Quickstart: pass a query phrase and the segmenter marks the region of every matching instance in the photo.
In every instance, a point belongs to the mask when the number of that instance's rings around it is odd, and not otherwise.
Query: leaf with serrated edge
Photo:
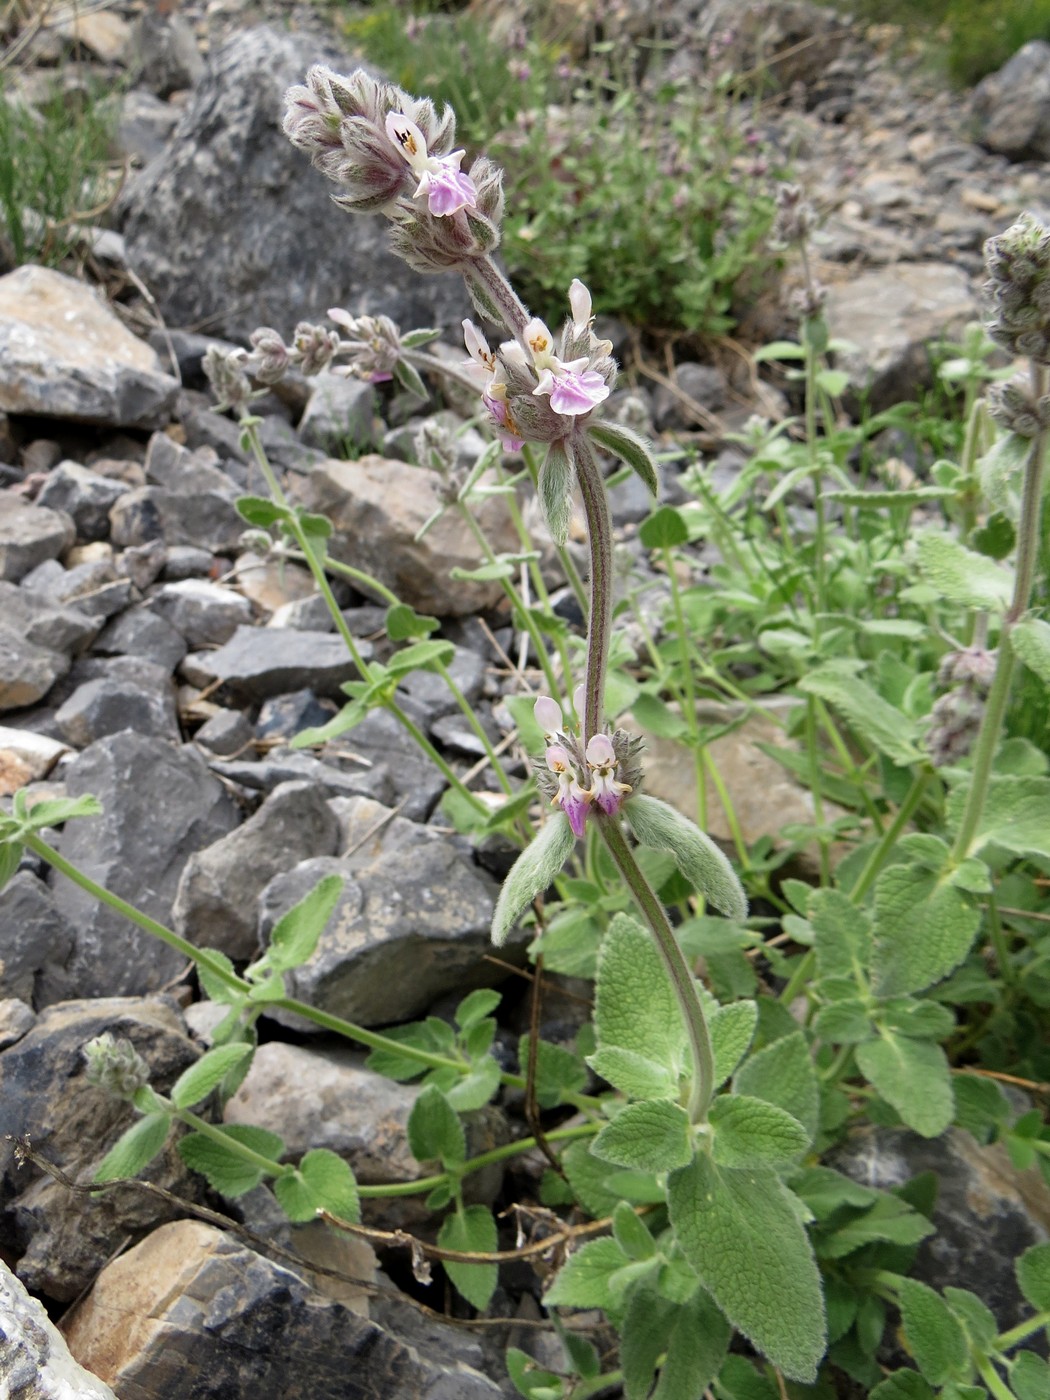
[[[714,1058],[714,1089],[719,1088],[736,1069],[751,1044],[757,1023],[757,1004],[750,1000],[743,1000],[723,1006],[718,1006],[707,1013],[708,1026]]]
[[[702,1289],[697,1289],[688,1300],[675,1308],[664,1361],[652,1400],[696,1400],[716,1376],[728,1350],[732,1329],[712,1300]]]
[[[171,1101],[179,1108],[189,1108],[211,1093],[222,1081],[228,1072],[252,1052],[254,1046],[241,1042],[216,1047],[209,1051],[179,1076],[170,1092]]]
[[[861,1045],[854,1051],[860,1070],[880,1094],[897,1112],[906,1124],[922,1136],[929,1138],[938,1137],[950,1124],[954,1114],[954,1100],[948,1063],[942,1048],[928,1041],[910,1039],[883,1029],[880,1038]]]
[[[1050,623],[1034,617],[1027,617],[1016,624],[1010,634],[1011,645],[1016,654],[1026,666],[1046,684],[1050,685]]]
[[[460,1165],[466,1159],[466,1141],[463,1126],[445,1095],[435,1085],[427,1085],[418,1096],[408,1118],[407,1133],[410,1150],[419,1162],[439,1160],[446,1164]]]
[[[177,1149],[186,1165],[205,1176],[210,1186],[224,1196],[235,1198],[254,1188],[263,1178],[263,1170],[243,1158],[233,1146],[227,1148],[219,1141],[198,1132],[192,1132],[179,1139]],[[276,1135],[250,1125],[226,1125],[219,1130],[234,1143],[239,1142],[263,1156],[276,1160],[283,1154],[283,1143]]]
[[[668,1098],[631,1104],[622,1109],[612,1121],[599,1132],[592,1145],[592,1151],[597,1156],[621,1166],[649,1171],[664,1171],[683,1166],[690,1160],[693,1151],[688,1114]]]
[[[96,1170],[93,1179],[97,1182],[136,1177],[159,1153],[164,1147],[171,1123],[171,1115],[161,1112],[147,1114],[126,1130],[106,1154]]]
[[[546,821],[538,834],[515,861],[502,886],[493,917],[491,936],[494,944],[499,947],[504,943],[517,919],[536,897],[544,892],[560,872],[573,849],[575,841],[567,816],[559,811]]]
[[[917,1371],[904,1370],[893,1373],[871,1391],[869,1400],[935,1400],[934,1393],[929,1384]]]
[[[720,911],[728,917],[739,921],[746,918],[748,910],[746,895],[729,861],[714,842],[694,824],[668,804],[643,794],[629,799],[623,808],[634,833],[641,844],[670,850],[682,875]]]
[[[990,783],[975,834],[967,854],[976,855],[989,843],[1019,855],[1050,857],[1050,778],[1034,776],[1009,776],[995,776]],[[948,800],[948,820],[951,828],[957,829],[969,790],[956,788]]]
[[[931,1288],[915,1279],[905,1278],[900,1281],[899,1300],[902,1322],[910,1351],[923,1376],[933,1385],[941,1385],[958,1375],[969,1359],[966,1339],[962,1327],[940,1295]]]
[[[621,1198],[609,1180],[614,1174],[609,1164],[592,1155],[589,1142],[571,1142],[562,1154],[561,1163],[575,1197],[586,1211],[595,1219],[612,1213]]]
[[[615,1046],[665,1067],[676,1082],[687,1046],[674,992],[651,937],[636,920],[622,913],[613,918],[599,951],[595,996],[594,1023],[600,1050]]]
[[[810,1134],[793,1116],[775,1105],[760,1099],[738,1094],[719,1096],[710,1107],[709,1122],[714,1132],[712,1155],[717,1165],[729,1167],[746,1167],[758,1162],[773,1166],[790,1164],[805,1151],[810,1141]]]
[[[443,1248],[470,1253],[492,1253],[498,1249],[498,1235],[496,1223],[491,1211],[483,1205],[471,1205],[446,1217],[439,1232],[438,1243]],[[479,1311],[486,1309],[498,1282],[498,1267],[496,1263],[472,1264],[445,1260],[444,1267],[456,1290]]]
[[[587,1058],[587,1062],[598,1075],[629,1097],[639,1099],[672,1098],[677,1091],[678,1077],[667,1068],[635,1052],[616,1046],[606,1046]]]
[[[813,890],[807,905],[807,916],[814,932],[814,947],[820,977],[839,976],[859,979],[861,985],[866,984],[871,938],[870,920],[865,912],[852,903],[842,891],[827,888]]]
[[[798,684],[800,689],[825,701],[842,714],[851,726],[863,739],[897,766],[909,766],[922,759],[915,722],[881,697],[873,687],[835,662],[830,662],[804,675]]]
[[[1050,1311],[1050,1242],[1034,1245],[1024,1252],[1014,1264],[1019,1286],[1027,1301],[1038,1311]]]
[[[718,1167],[701,1153],[693,1163],[671,1174],[667,1182],[670,1217],[678,1242],[701,1281],[730,1322],[791,1379],[813,1383],[826,1343],[823,1299],[819,1274],[808,1238],[789,1193],[771,1168],[739,1170]]]
[[[800,1031],[774,1042],[748,1059],[737,1073],[734,1080],[734,1092],[762,1099],[783,1109],[798,1121],[809,1134],[811,1140],[816,1134],[819,1118],[820,1089],[805,1038]]]
[[[320,880],[306,896],[279,918],[270,936],[269,965],[279,971],[288,971],[300,966],[311,957],[344,889],[344,881],[341,876],[329,875]]]
[[[319,1148],[306,1152],[299,1165],[299,1172],[314,1196],[317,1208],[322,1208],[345,1221],[356,1224],[360,1218],[359,1196],[355,1179],[349,1164],[331,1149]]]
[[[946,977],[966,958],[980,925],[980,913],[963,890],[952,884],[948,867],[939,872],[905,861],[885,869],[876,882],[874,941],[872,971],[876,994],[885,997],[921,991]]]
[[[999,610],[1009,602],[1013,591],[1012,573],[986,557],[968,549],[953,536],[943,531],[931,530],[919,531],[915,542],[920,571],[946,601],[965,607]]]
[[[615,1305],[609,1286],[609,1278],[629,1263],[630,1259],[615,1239],[604,1237],[584,1244],[574,1252],[559,1271],[544,1298],[545,1305],[584,1308],[597,1307],[607,1309]]]

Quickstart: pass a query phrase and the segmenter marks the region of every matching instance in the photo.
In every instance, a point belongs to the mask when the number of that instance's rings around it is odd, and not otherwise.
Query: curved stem
[[[594,814],[608,850],[649,926],[678,1002],[692,1052],[693,1074],[688,1107],[690,1120],[695,1123],[704,1121],[713,1096],[714,1084],[714,1057],[709,1031],[693,977],[675,937],[662,905],[646,879],[626,840],[617,817],[610,817],[599,810]]]
[[[472,260],[462,271],[468,285],[474,284],[479,292],[481,301],[490,303],[512,335],[521,341],[530,317],[528,311],[492,258],[486,255]]]
[[[601,470],[589,441],[584,433],[576,432],[571,440],[588,528],[591,563],[590,592],[590,610],[585,681],[585,708],[582,739],[584,748],[591,736],[602,731],[605,680],[608,660],[612,607],[613,542],[611,518]]]

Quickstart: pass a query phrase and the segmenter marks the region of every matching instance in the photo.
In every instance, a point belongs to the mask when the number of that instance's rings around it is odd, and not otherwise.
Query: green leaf
[[[871,1390],[869,1400],[935,1400],[934,1393],[929,1384],[917,1371],[901,1370],[893,1373]]]
[[[796,342],[782,340],[770,342],[758,348],[754,353],[753,357],[756,362],[791,360],[798,361],[805,359],[806,352],[803,346]]]
[[[166,1142],[171,1123],[171,1115],[165,1112],[153,1112],[137,1120],[121,1136],[105,1155],[94,1173],[93,1181],[100,1182],[137,1177],[144,1169],[162,1150]]]
[[[437,618],[416,613],[408,604],[400,603],[391,606],[387,611],[385,618],[385,628],[387,636],[391,641],[398,642],[425,637],[439,628],[441,624]]]
[[[401,335],[401,347],[408,349],[419,348],[439,338],[442,333],[440,329],[426,328],[418,328]]]
[[[841,1224],[819,1244],[821,1257],[827,1259],[844,1258],[859,1249],[873,1243],[882,1242],[908,1247],[918,1243],[936,1232],[936,1227],[924,1216],[899,1197],[881,1192],[865,1212]]]
[[[1050,858],[1050,778],[1027,776],[996,776],[991,780],[975,834],[967,854],[975,855],[988,845],[994,845],[1021,856],[1040,856]],[[948,822],[956,830],[961,821],[967,791],[956,788],[948,799]]]
[[[1025,1298],[1033,1308],[1040,1312],[1050,1310],[1050,1242],[1034,1245],[1027,1250],[1016,1260],[1015,1270],[1019,1286]]]
[[[670,1170],[688,1163],[694,1150],[688,1114],[678,1105],[666,1098],[630,1104],[623,1108],[611,1122],[599,1132],[592,1144],[592,1152],[603,1159],[625,1167],[657,1172]]]
[[[810,1134],[794,1117],[774,1104],[744,1095],[724,1095],[715,1099],[710,1110],[709,1123],[714,1132],[712,1154],[716,1165],[727,1167],[746,1167],[753,1164],[788,1165],[806,1150],[810,1142]]]
[[[350,701],[326,724],[299,731],[290,741],[290,747],[297,749],[325,744],[353,728],[365,718],[373,706],[369,701],[362,697]]]
[[[33,832],[47,827],[60,826],[71,820],[102,814],[103,808],[97,797],[87,794],[77,798],[55,798],[39,800],[33,803],[24,819],[24,831]]]
[[[692,822],[665,802],[643,794],[629,798],[623,809],[635,835],[642,844],[670,851],[681,873],[689,883],[727,917],[741,921],[747,917],[748,909],[746,895],[729,861],[715,843]]]
[[[682,717],[661,700],[646,692],[642,692],[637,697],[632,708],[632,715],[637,724],[649,733],[662,738],[677,738],[687,732],[687,727]]]
[[[758,1017],[757,1003],[750,1000],[742,1000],[723,1006],[718,1006],[708,1011],[707,1018],[714,1059],[714,1089],[720,1088],[735,1070],[750,1046],[754,1035]]]
[[[1045,1400],[1050,1393],[1050,1365],[1032,1351],[1023,1351],[1017,1354],[1010,1367],[1009,1376],[1009,1384],[1018,1400]]]
[[[573,460],[563,441],[549,444],[539,472],[538,487],[545,518],[554,543],[559,546],[564,546],[567,540],[572,517],[573,465]]]
[[[835,489],[825,493],[827,498],[855,508],[880,511],[892,506],[911,506],[930,501],[954,498],[958,493],[954,487],[929,485],[908,489],[880,491],[857,489]]]
[[[611,1214],[622,1197],[608,1184],[612,1175],[609,1164],[591,1154],[589,1143],[585,1141],[571,1142],[561,1155],[561,1163],[576,1199],[589,1215],[596,1219]]]
[[[839,662],[830,662],[805,674],[798,683],[800,689],[825,701],[842,714],[855,732],[880,753],[899,766],[909,766],[922,760],[924,752],[919,748],[916,724],[911,718],[885,700],[869,685]]]
[[[461,1031],[467,1031],[479,1024],[494,1011],[502,999],[502,994],[498,991],[488,988],[479,988],[462,999],[456,1008],[454,1019]]]
[[[452,642],[432,639],[413,643],[394,653],[387,663],[388,675],[399,677],[417,670],[435,670],[441,666],[448,666],[455,658],[455,646]]]
[[[393,370],[395,378],[402,387],[417,397],[424,400],[428,398],[428,392],[419,374],[413,366],[403,358],[398,358],[394,365]]]
[[[735,1093],[752,1096],[782,1108],[802,1125],[812,1140],[816,1133],[819,1121],[819,1085],[804,1034],[796,1032],[776,1041],[748,1059],[736,1074],[733,1085]]]
[[[660,549],[673,548],[686,543],[689,537],[688,527],[682,514],[672,506],[661,506],[640,525],[639,536],[642,545],[647,549]]]
[[[659,495],[659,482],[656,462],[649,443],[642,437],[623,425],[604,420],[600,420],[588,425],[588,435],[600,446],[617,456],[636,472],[654,498]]]
[[[962,1327],[940,1295],[931,1288],[915,1279],[901,1279],[899,1290],[899,1303],[902,1321],[909,1349],[924,1377],[935,1387],[955,1377],[966,1365],[969,1355]]]
[[[596,1307],[615,1310],[616,1302],[609,1288],[609,1278],[632,1261],[614,1238],[604,1237],[586,1243],[572,1253],[557,1275],[544,1297],[545,1306],[564,1306],[576,1308]]]
[[[876,882],[874,943],[872,973],[876,993],[882,997],[918,992],[945,978],[965,959],[974,941],[982,916],[966,893],[952,882],[949,850],[941,842],[944,865],[932,870],[926,862],[906,861],[886,868]],[[910,842],[923,838],[904,837],[898,848],[903,855],[911,852]]]
[[[462,1123],[445,1095],[435,1085],[427,1085],[420,1093],[410,1113],[407,1124],[407,1133],[410,1150],[419,1162],[439,1160],[445,1166],[462,1164],[466,1158],[466,1141]]]
[[[1050,623],[1034,617],[1025,617],[1010,632],[1010,643],[1015,653],[1030,670],[1050,686]]]
[[[281,917],[272,930],[266,962],[276,971],[287,971],[299,967],[313,955],[322,934],[343,892],[345,880],[339,875],[329,875],[320,880],[308,894]]]
[[[953,536],[943,531],[928,529],[919,532],[916,538],[917,556],[920,570],[945,601],[969,608],[1000,610],[1009,603],[1013,590],[1013,574],[984,555],[969,550]]]
[[[239,1042],[216,1047],[206,1052],[200,1059],[181,1074],[170,1091],[170,1099],[178,1109],[188,1108],[199,1102],[215,1089],[231,1069],[240,1064],[245,1057],[251,1054],[253,1048],[250,1044]]]
[[[562,1393],[562,1378],[555,1373],[543,1370],[531,1356],[517,1348],[509,1347],[504,1358],[510,1379],[521,1396],[528,1400],[558,1400]]]
[[[238,513],[248,524],[265,529],[271,527],[276,521],[291,519],[291,512],[287,506],[280,505],[270,499],[251,495],[244,495],[235,500],[235,507]]]
[[[4,887],[16,872],[20,864],[24,848],[20,842],[11,839],[7,839],[0,843],[0,890]]]
[[[868,1209],[881,1195],[876,1189],[858,1184],[834,1169],[822,1166],[806,1167],[792,1175],[789,1180],[792,1191],[801,1198],[819,1219],[826,1218],[845,1208]]]
[[[993,1344],[999,1330],[996,1318],[989,1308],[976,1294],[969,1290],[946,1286],[943,1291],[945,1300],[952,1311],[962,1324],[971,1342],[983,1351],[994,1350]]]
[[[871,939],[871,925],[867,914],[852,903],[842,891],[829,888],[813,890],[808,900],[807,915],[814,932],[814,947],[820,978],[837,977],[856,979],[858,987],[866,985]]]
[[[594,1022],[600,1052],[613,1045],[666,1068],[677,1081],[685,1052],[685,1035],[675,996],[651,937],[635,919],[621,913],[613,918],[600,949],[595,994]]]
[[[481,1108],[493,1098],[499,1089],[501,1081],[501,1068],[491,1054],[484,1054],[474,1062],[469,1072],[461,1077],[445,1091],[447,1100],[457,1112],[467,1112]]]
[[[224,1125],[217,1130],[232,1141],[229,1147],[200,1132],[192,1132],[179,1139],[176,1149],[187,1166],[205,1176],[210,1186],[219,1193],[231,1199],[239,1197],[259,1184],[265,1174],[262,1168],[246,1160],[232,1144],[240,1144],[275,1162],[284,1154],[284,1144],[277,1135],[252,1125]]]
[[[513,865],[502,886],[493,917],[491,940],[497,946],[502,946],[518,918],[537,896],[544,892],[560,872],[576,843],[567,816],[560,811],[547,819],[534,839],[522,852]]]
[[[696,1289],[690,1298],[672,1309],[669,1319],[670,1325],[666,1339],[665,1356],[652,1400],[698,1400],[717,1373],[726,1355],[731,1335],[730,1325],[703,1289]]]
[[[815,377],[815,383],[831,397],[838,397],[844,393],[849,384],[849,376],[845,371],[825,369],[818,371]]]
[[[664,1099],[674,1097],[678,1087],[678,1075],[665,1065],[659,1064],[638,1053],[616,1046],[605,1046],[587,1058],[587,1062],[596,1073],[621,1092],[633,1099]]]
[[[652,1258],[656,1252],[656,1245],[651,1233],[632,1207],[626,1202],[620,1202],[613,1213],[613,1235],[627,1256],[634,1261]]]
[[[564,1093],[578,1093],[585,1087],[587,1080],[587,1068],[581,1057],[573,1052],[555,1044],[540,1039],[536,1045],[535,1076],[534,1084],[536,1100],[540,1107],[553,1108],[562,1102]],[[523,1071],[529,1062],[530,1044],[530,1034],[524,1034],[519,1041],[519,1061]]]
[[[718,1167],[702,1153],[691,1164],[671,1174],[667,1182],[670,1219],[682,1251],[723,1313],[759,1350],[791,1379],[813,1383],[826,1343],[823,1298],[815,1259],[792,1197],[771,1168],[740,1170]]]
[[[910,1039],[883,1029],[880,1038],[859,1046],[855,1052],[859,1068],[878,1092],[897,1112],[905,1123],[922,1136],[929,1138],[938,1137],[950,1125],[954,1112],[954,1101],[948,1062],[940,1047],[927,1041]]]
[[[1013,522],[1003,511],[994,511],[985,522],[972,530],[969,537],[969,543],[981,554],[998,561],[1006,559],[1013,551],[1016,545],[1017,532]]]
[[[235,1006],[241,1004],[245,998],[245,993],[222,980],[204,961],[197,963],[196,970],[199,983],[208,999],[219,1004]],[[213,962],[217,962],[233,976],[236,972],[232,960],[224,953],[215,949],[202,949]]]
[[[442,1248],[470,1253],[494,1253],[498,1247],[498,1234],[496,1222],[490,1210],[484,1205],[471,1205],[446,1217],[438,1234],[438,1243]],[[487,1307],[498,1284],[498,1265],[494,1263],[472,1264],[443,1260],[443,1267],[458,1292],[480,1312]]]
[[[348,1164],[330,1149],[316,1149],[304,1155],[297,1169],[277,1178],[274,1183],[274,1192],[290,1221],[299,1222],[312,1221],[320,1208],[355,1224],[361,1218],[356,1184]]]

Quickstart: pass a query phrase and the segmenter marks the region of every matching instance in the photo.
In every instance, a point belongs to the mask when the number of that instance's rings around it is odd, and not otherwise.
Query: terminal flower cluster
[[[593,804],[608,816],[617,815],[626,799],[640,784],[640,771],[634,757],[640,744],[623,731],[594,733],[584,746],[580,738],[566,731],[560,706],[551,697],[539,696],[533,709],[536,722],[543,729],[546,741],[545,766],[537,770],[538,783],[553,806],[559,806],[567,816],[574,836],[578,839],[584,835],[587,815]]]
[[[463,322],[465,343],[470,357],[465,366],[481,390],[482,399],[506,448],[517,451],[524,441],[552,443],[567,437],[575,420],[586,416],[609,396],[616,372],[611,342],[597,338],[592,328],[591,295],[580,279],[574,279],[569,292],[571,315],[564,325],[556,351],[553,334],[541,320],[532,317],[526,324],[519,339],[503,342],[496,351],[490,349],[487,339],[469,319]]]

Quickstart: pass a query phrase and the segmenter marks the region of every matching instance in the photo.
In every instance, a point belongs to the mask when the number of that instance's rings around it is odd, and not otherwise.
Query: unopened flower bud
[[[1017,376],[1011,380],[994,384],[989,388],[986,398],[989,413],[996,422],[1005,429],[1029,440],[1050,428],[1050,396],[1035,397],[1030,383],[1024,376]]]
[[[772,242],[789,246],[803,243],[816,223],[816,216],[812,207],[805,198],[803,189],[795,184],[784,184],[779,187],[776,198],[776,211],[770,237]]]
[[[325,327],[301,321],[295,328],[293,343],[293,355],[304,375],[312,376],[327,368],[340,345],[340,338],[337,332],[330,331]]]
[[[984,289],[989,309],[987,329],[992,339],[1014,354],[1027,356],[1041,364],[1050,364],[1050,262],[1050,228],[1034,215],[1025,212],[1009,229],[985,243],[985,259],[989,277]]]
[[[260,382],[266,384],[275,384],[281,380],[291,366],[291,355],[280,334],[274,328],[262,327],[253,332],[250,338],[252,352],[245,364],[245,368]]]
[[[115,1038],[107,1031],[84,1045],[83,1052],[87,1065],[85,1076],[89,1082],[120,1098],[131,1099],[137,1090],[150,1082],[149,1066],[127,1038]]]
[[[225,351],[216,345],[211,345],[202,359],[202,368],[213,390],[219,409],[229,408],[239,416],[243,416],[252,398],[252,386],[244,370],[249,358],[244,350]]]
[[[561,707],[550,697],[542,695],[537,698],[534,707],[534,719],[541,730],[547,735],[552,736],[560,732],[563,726],[563,717]]]

